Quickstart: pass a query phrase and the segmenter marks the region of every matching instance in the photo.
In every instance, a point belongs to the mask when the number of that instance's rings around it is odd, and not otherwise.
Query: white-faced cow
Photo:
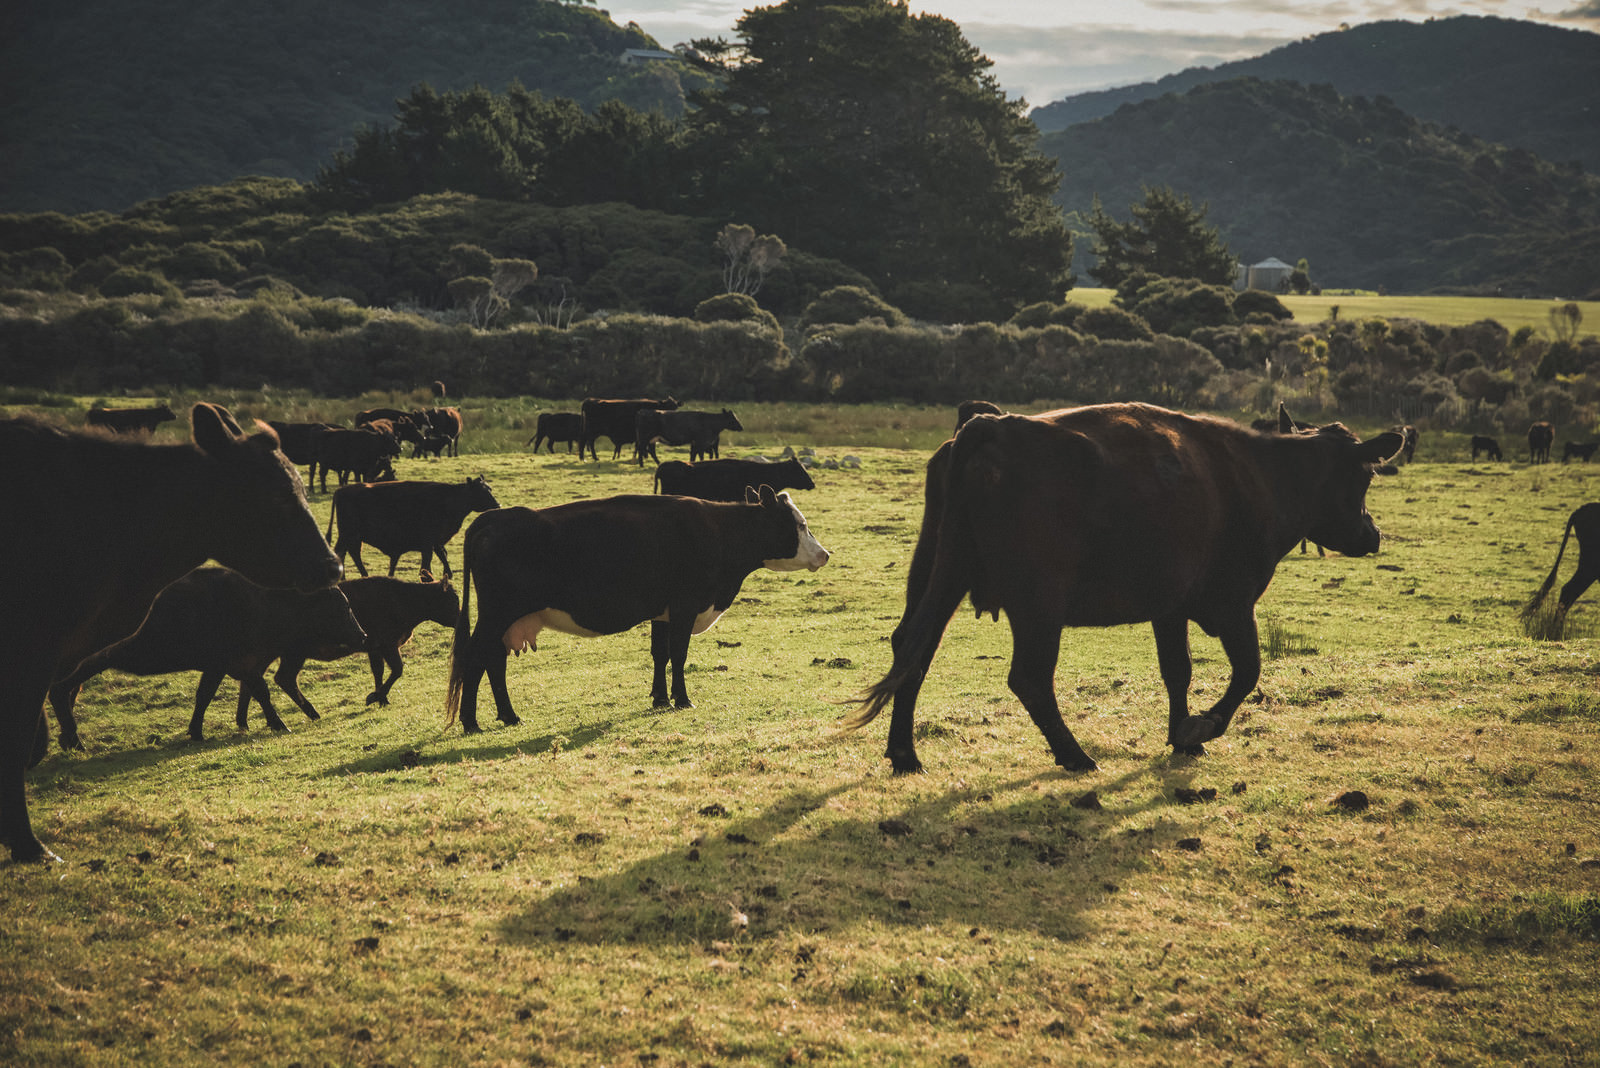
[[[711,460],[693,464],[680,461],[667,461],[657,467],[654,484],[660,493],[694,497],[704,500],[737,502],[745,499],[747,490],[765,485],[778,492],[786,489],[807,490],[815,489],[814,479],[796,457],[777,462],[734,459]]]
[[[1575,532],[1579,549],[1578,566],[1572,578],[1563,585],[1558,600],[1559,612],[1564,615],[1571,606],[1600,576],[1600,502],[1583,504],[1572,513],[1567,521],[1555,561],[1549,574],[1539,589],[1521,611],[1525,619],[1536,615],[1556,580],[1567,541]]]
[[[582,447],[584,440],[584,416],[582,412],[547,412],[537,415],[536,432],[525,444],[532,444],[536,454],[542,445],[547,445],[550,452],[554,454],[554,445],[558,442],[566,442],[568,454],[572,452],[575,443]]]
[[[163,422],[175,420],[177,416],[166,404],[152,407],[120,409],[92,408],[86,414],[86,422],[89,426],[109,430],[115,433],[133,435],[150,435]]]
[[[338,586],[308,591],[265,588],[226,568],[201,567],[162,589],[136,633],[91,655],[50,688],[50,700],[56,714],[63,749],[80,747],[73,708],[83,683],[108,669],[146,677],[194,670],[201,673],[188,732],[195,741],[203,739],[203,718],[224,676],[235,679],[240,685],[236,716],[238,729],[246,730],[249,700],[259,703],[269,726],[276,731],[288,730],[271,704],[264,676],[267,667],[286,652],[305,647],[339,646],[352,653],[364,648],[365,636]],[[308,701],[301,706],[312,720],[319,717]]]
[[[429,571],[433,555],[437,555],[446,578],[452,575],[444,544],[456,535],[468,514],[500,507],[485,479],[480,476],[456,484],[411,480],[343,486],[334,493],[326,537],[341,560],[350,555],[360,575],[367,576],[361,553],[364,544],[369,544],[390,558],[389,575],[394,576],[401,555],[414,551],[422,553],[421,570]],[[340,531],[336,543],[332,537],[335,523]]]
[[[611,440],[614,447],[612,460],[619,458],[623,444],[632,444],[635,440],[636,416],[640,410],[677,410],[678,402],[670,396],[662,399],[607,399],[587,398],[582,402],[581,411],[584,418],[584,433],[579,448],[579,456],[582,460],[586,448],[592,458],[599,460],[594,444],[602,435]]]
[[[897,774],[921,770],[913,738],[914,703],[950,617],[968,593],[979,614],[1006,612],[1014,643],[1008,683],[1045,737],[1058,765],[1074,771],[1096,768],[1061,719],[1053,681],[1063,627],[1152,623],[1161,673],[1169,698],[1168,743],[1181,753],[1200,754],[1206,741],[1220,735],[1259,677],[1260,657],[1254,608],[1281,558],[1304,536],[1350,556],[1377,552],[1380,536],[1363,502],[1376,466],[1400,451],[1402,437],[1387,432],[1364,444],[1338,424],[1306,435],[1263,434],[1224,420],[1192,417],[1145,404],[1107,404],[1031,416],[976,416],[929,461],[923,524],[909,569],[906,611],[892,637],[893,665],[848,725],[862,727],[893,700],[887,754]],[[1220,640],[1232,666],[1231,681],[1219,702],[1202,716],[1188,715],[1190,619]]]
[[[94,652],[135,632],[161,588],[211,558],[267,585],[316,588],[337,582],[342,571],[307,507],[303,485],[270,431],[245,437],[225,409],[201,403],[191,413],[193,444],[155,445],[68,432],[28,419],[0,420],[0,499],[0,556],[20,563],[7,578],[8,610],[0,614],[0,836],[16,861],[49,856],[30,828],[24,784],[25,767],[43,757],[49,737],[42,712],[49,687]]]
[[[723,430],[743,431],[742,424],[731,410],[724,408],[718,412],[702,411],[662,411],[647,409],[637,412],[635,426],[636,461],[641,467],[646,456],[654,461],[658,459],[655,447],[657,442],[677,446],[688,445],[690,449],[690,462],[699,461],[702,457],[717,458],[720,448],[720,434]]]
[[[536,649],[539,632],[545,628],[588,637],[619,633],[651,620],[652,703],[659,708],[669,704],[666,665],[671,664],[670,702],[680,708],[692,707],[682,675],[691,636],[709,628],[733,602],[745,578],[760,566],[780,571],[821,568],[829,558],[788,496],[765,488],[742,503],[718,503],[673,496],[634,495],[573,502],[544,509],[506,508],[479,516],[466,531],[463,553],[463,601],[452,648],[448,705],[452,722],[458,713],[466,733],[478,732],[477,699],[481,679],[487,673],[501,723],[518,724],[506,687],[507,653]],[[476,626],[469,621],[473,589],[479,598]]]

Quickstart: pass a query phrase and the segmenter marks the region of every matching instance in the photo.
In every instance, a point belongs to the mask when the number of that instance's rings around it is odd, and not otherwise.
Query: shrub
[[[801,320],[802,326],[809,327],[821,324],[853,325],[875,318],[890,327],[905,325],[908,320],[904,313],[864,287],[847,284],[828,289],[804,309]]]
[[[777,331],[782,329],[776,316],[760,307],[753,297],[742,293],[724,293],[704,300],[695,306],[694,319],[701,323],[718,322],[749,322],[762,328]]]
[[[1118,307],[1112,306],[1087,309],[1077,320],[1076,327],[1082,332],[1103,340],[1137,341],[1148,340],[1154,336],[1150,326],[1139,316]]]
[[[1293,318],[1293,314],[1276,295],[1262,290],[1247,289],[1234,296],[1232,302],[1232,312],[1241,322],[1251,315],[1264,315],[1273,320],[1287,320]]]
[[[181,297],[181,291],[157,271],[131,267],[119,267],[101,281],[98,287],[102,295],[108,297],[124,297],[140,294],[147,294],[165,298],[177,299]]]

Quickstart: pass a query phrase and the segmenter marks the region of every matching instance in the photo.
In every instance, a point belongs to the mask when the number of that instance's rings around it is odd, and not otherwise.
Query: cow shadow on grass
[[[1187,765],[1144,766],[1108,784],[1050,771],[983,789],[957,789],[911,802],[891,815],[836,819],[830,814],[860,782],[827,790],[795,790],[750,816],[724,816],[716,802],[700,809],[702,833],[685,839],[683,847],[635,861],[613,874],[586,877],[501,920],[501,935],[517,943],[674,944],[815,934],[868,922],[888,927],[948,924],[975,929],[1005,926],[1068,940],[1088,933],[1083,915],[1121,891],[1126,878],[1150,863],[1151,850],[1177,849],[1195,834],[1196,818],[1184,816],[1173,794],[1193,773]],[[579,831],[572,842],[599,870],[608,867],[606,835]],[[1079,807],[1092,786],[1103,808]]]

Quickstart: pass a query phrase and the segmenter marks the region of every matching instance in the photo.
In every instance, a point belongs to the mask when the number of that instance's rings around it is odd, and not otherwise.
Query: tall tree
[[[1096,198],[1089,223],[1095,235],[1092,251],[1098,263],[1087,272],[1104,286],[1117,287],[1130,276],[1140,272],[1163,277],[1196,279],[1211,285],[1232,285],[1237,269],[1237,259],[1223,240],[1218,229],[1205,221],[1207,207],[1194,205],[1190,197],[1165,187],[1144,187],[1144,201],[1131,206],[1132,219],[1124,224],[1109,216]]]
[[[974,293],[997,309],[1059,296],[1069,283],[1071,236],[1050,198],[1060,180],[1054,163],[1036,152],[1037,131],[1026,117],[1026,102],[1008,100],[989,71],[992,62],[966,40],[955,23],[934,14],[912,14],[905,3],[888,0],[788,0],[778,5],[748,9],[737,25],[738,42],[698,41],[695,48],[725,76],[722,88],[699,95],[690,121],[702,158],[715,162],[703,172],[703,204],[783,236],[792,245],[842,260],[873,277],[897,303],[922,315],[937,315],[956,292]]]

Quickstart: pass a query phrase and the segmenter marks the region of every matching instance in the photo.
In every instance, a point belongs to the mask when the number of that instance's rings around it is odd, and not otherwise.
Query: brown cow
[[[579,449],[580,461],[586,448],[591,457],[598,460],[594,444],[602,436],[608,437],[614,445],[613,461],[619,457],[623,444],[635,442],[636,418],[638,411],[649,409],[669,411],[678,409],[678,402],[670,396],[662,399],[608,399],[586,398],[581,405],[581,412],[584,418],[584,430]]]
[[[335,428],[324,432],[316,438],[316,467],[320,467],[320,489],[327,493],[326,479],[330,470],[337,473],[339,486],[346,486],[352,478],[359,483],[394,479],[392,461],[400,456],[400,447],[393,433],[370,428],[352,430]]]
[[[448,440],[448,455],[459,456],[459,438],[464,428],[464,423],[461,412],[456,407],[435,407],[416,411],[413,416],[424,437],[442,436]],[[421,455],[423,445],[419,442],[413,447],[413,459]]]
[[[929,461],[924,519],[909,571],[905,614],[892,636],[893,665],[848,725],[860,728],[893,701],[887,753],[897,774],[921,770],[912,735],[915,701],[949,619],[968,592],[979,614],[1006,612],[1014,638],[1009,684],[1045,737],[1058,764],[1072,771],[1096,768],[1061,719],[1053,679],[1063,627],[1152,623],[1162,677],[1170,699],[1168,741],[1177,751],[1198,756],[1205,742],[1220,735],[1259,677],[1260,656],[1254,608],[1281,558],[1305,535],[1349,556],[1376,552],[1380,536],[1363,504],[1376,465],[1399,452],[1403,439],[1389,432],[1363,444],[1337,423],[1310,435],[1261,434],[1228,421],[1195,417],[1143,404],[1106,404],[1031,416],[975,417]],[[1232,679],[1218,704],[1201,716],[1188,715],[1190,619],[1220,640],[1232,666]]]
[[[35,837],[28,816],[23,771],[45,754],[48,736],[42,711],[49,687],[92,653],[135,632],[161,588],[211,558],[266,585],[315,588],[337,582],[342,570],[306,506],[304,487],[270,431],[245,437],[225,409],[201,403],[191,413],[193,444],[155,445],[66,432],[30,419],[0,420],[0,452],[8,461],[0,471],[0,556],[27,564],[7,576],[7,609],[0,616],[0,837],[17,861],[52,856]]]
[[[958,432],[965,423],[978,414],[985,414],[1000,415],[1004,414],[1003,410],[992,402],[980,400],[968,400],[960,404],[957,409],[957,420],[954,432]]]
[[[478,477],[457,484],[410,480],[342,487],[334,493],[327,534],[341,562],[349,554],[362,577],[368,575],[361,556],[362,545],[370,544],[390,558],[389,576],[394,576],[400,555],[413,551],[422,552],[421,569],[427,571],[436,553],[447,579],[451,573],[444,545],[458,532],[468,513],[500,507],[484,478]],[[336,520],[340,531],[336,544],[332,533]]]
[[[1554,438],[1554,428],[1552,424],[1544,421],[1532,423],[1527,433],[1527,437],[1530,453],[1530,463],[1534,464],[1548,462],[1550,458],[1550,452]]]
[[[166,404],[153,407],[118,409],[92,408],[86,414],[86,425],[108,430],[120,434],[134,435],[138,434],[149,435],[163,422],[175,420],[176,416]]]
[[[569,455],[575,442],[581,447],[584,441],[584,417],[582,412],[546,412],[538,415],[536,423],[536,433],[524,444],[532,444],[536,454],[542,445],[546,444],[553,455],[555,442],[566,442]]]
[[[368,655],[375,688],[366,698],[366,703],[387,706],[389,692],[404,671],[400,650],[418,625],[427,621],[454,628],[459,608],[459,599],[448,581],[435,582],[425,573],[423,582],[409,582],[384,576],[346,580],[338,586],[347,598],[356,619],[367,636],[363,647]],[[283,655],[274,678],[280,688],[313,719],[316,712],[300,690],[297,678],[307,659],[334,660],[357,651],[337,643],[296,649]],[[393,673],[384,681],[385,666]]]

